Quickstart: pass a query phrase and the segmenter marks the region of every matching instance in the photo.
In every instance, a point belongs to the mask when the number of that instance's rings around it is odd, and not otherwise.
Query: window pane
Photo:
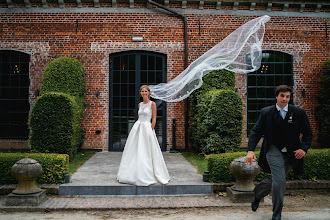
[[[283,73],[286,74],[292,74],[293,69],[292,64],[293,63],[285,63],[284,65],[284,69]]]
[[[264,53],[263,51],[262,56],[262,61],[260,62],[268,62],[273,60],[270,60],[270,53]]]
[[[256,86],[257,85],[256,82],[256,76],[248,75],[248,86]]]
[[[267,76],[266,79],[266,86],[274,86],[274,76]]]
[[[134,71],[130,71],[129,74],[129,83],[135,83],[135,72]]]
[[[147,70],[148,69],[147,66],[148,65],[147,60],[147,55],[141,55],[141,70]]]
[[[280,76],[275,76],[275,85],[278,86],[283,84],[283,75],[278,75]]]
[[[129,58],[129,70],[135,70],[135,55],[130,55]]]
[[[148,69],[151,70],[155,70],[155,57],[153,56],[148,56]]]
[[[120,81],[120,71],[113,71],[113,83],[119,83]]]
[[[257,98],[261,98],[265,97],[266,93],[266,88],[260,87],[258,88],[257,89]]]
[[[275,65],[275,73],[278,74],[283,74],[284,73],[283,68],[284,70],[284,64],[280,63],[276,64]]]
[[[248,88],[248,98],[257,98],[256,88]]]
[[[128,75],[127,77],[128,73],[127,71],[121,71],[121,83],[124,83],[128,82]]]
[[[116,70],[120,70],[120,57],[114,57],[113,65],[113,69]]]
[[[163,64],[162,59],[161,57],[156,57],[156,70],[162,70],[163,69],[163,65],[161,64]]]
[[[121,87],[121,96],[128,96],[128,92],[127,89],[128,91],[128,86],[126,84],[122,84]]]
[[[267,88],[266,91],[266,98],[273,98],[274,96],[274,89],[272,88]]]
[[[141,71],[141,77],[140,75],[141,79],[140,77],[141,83],[142,84],[147,84],[148,80],[147,76],[148,78],[147,73],[148,75],[147,71]]]
[[[287,75],[285,76],[284,77],[284,84],[288,85],[292,85],[292,76],[291,75]]]

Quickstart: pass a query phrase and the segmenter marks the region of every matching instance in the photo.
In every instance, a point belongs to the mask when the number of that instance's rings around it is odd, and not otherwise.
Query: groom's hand
[[[300,149],[299,149],[295,151],[294,150],[295,157],[296,159],[300,159],[304,157],[306,153],[304,150]]]
[[[252,165],[253,163],[253,159],[257,160],[257,159],[254,152],[252,151],[248,151],[246,158],[246,164],[248,164]]]

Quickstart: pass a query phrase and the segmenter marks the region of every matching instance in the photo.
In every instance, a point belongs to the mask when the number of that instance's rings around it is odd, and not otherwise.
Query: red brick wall
[[[108,115],[109,107],[108,103],[109,91],[109,54],[120,51],[133,50],[144,50],[161,52],[167,55],[167,65],[168,82],[184,69],[184,59],[183,24],[181,19],[175,16],[161,13],[7,13],[1,13],[0,18],[0,49],[9,49],[27,52],[31,54],[31,65],[30,72],[31,80],[30,93],[31,105],[35,100],[36,90],[40,88],[41,77],[44,69],[52,59],[62,56],[67,56],[76,58],[85,66],[88,92],[85,98],[88,105],[85,111],[85,119],[81,126],[87,131],[84,148],[98,148],[106,150],[108,146]],[[329,39],[325,35],[325,22],[329,23],[330,18],[294,17],[274,17],[266,24],[266,34],[263,48],[282,51],[293,55],[294,61],[295,104],[305,108],[311,121],[314,134],[317,134],[317,125],[313,115],[316,102],[315,96],[318,92],[318,81],[322,62],[329,58]],[[249,16],[205,14],[184,14],[188,17],[189,57],[189,64],[220,41],[235,29],[247,21],[257,16]],[[169,149],[172,144],[172,128],[171,123],[172,117],[176,117],[177,125],[177,149],[184,149],[184,102],[179,103],[168,103],[167,111],[167,144]],[[237,74],[237,88],[244,101],[244,120],[246,119],[246,76]],[[143,42],[132,42],[132,35],[143,36]],[[246,123],[244,121],[243,142],[242,146],[246,146],[245,135]],[[306,89],[306,98],[301,97],[302,89]],[[96,89],[100,89],[101,95],[96,97]],[[101,134],[97,135],[95,130],[101,130]]]

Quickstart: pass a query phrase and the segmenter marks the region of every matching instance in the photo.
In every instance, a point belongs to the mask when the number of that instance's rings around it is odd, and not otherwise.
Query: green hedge
[[[317,97],[318,103],[316,106],[315,111],[315,117],[318,123],[319,127],[318,142],[319,140],[320,145],[326,148],[330,148],[330,113],[329,115],[330,109],[330,60],[328,60],[323,64],[322,69],[322,74],[320,84],[320,92]]]
[[[86,93],[86,86],[85,71],[83,65],[77,60],[73,58],[66,57],[62,57],[52,61],[45,69],[42,79],[40,90],[40,95],[50,92],[59,92],[68,94],[76,98],[76,101],[79,107],[83,109],[83,98]]]
[[[79,146],[81,137],[80,122],[77,109],[79,109],[73,97],[63,93],[50,92],[45,94],[38,98],[33,107],[30,119],[30,139],[31,149],[38,152],[49,153],[69,154],[71,159],[76,152]]]
[[[300,178],[304,179],[315,180],[319,179],[330,180],[330,162],[330,149],[310,149],[306,155],[304,159],[304,175]],[[234,176],[230,173],[229,168],[231,162],[235,159],[239,157],[246,156],[247,152],[236,152],[232,153],[216,154],[206,156],[206,160],[208,161],[208,169],[210,173],[210,182],[230,182],[235,181]],[[262,171],[256,176],[256,180],[260,181],[270,176]],[[292,170],[288,175],[288,179],[294,179],[294,176]],[[258,159],[260,151],[256,151],[255,153]]]
[[[212,90],[207,92],[197,105],[199,110],[195,116],[195,130],[192,138],[195,146],[194,148],[206,154],[235,151],[239,150],[241,142],[243,116],[242,115],[242,101],[240,96],[235,92],[231,90]]]
[[[37,180],[38,184],[49,183],[63,183],[63,176],[64,172],[68,170],[69,162],[69,156],[65,154],[55,154],[27,153],[0,153],[0,184],[13,184],[17,183],[16,179],[11,175],[11,169],[14,164],[18,161],[24,158],[30,158],[35,160],[39,162],[43,170],[41,176]]]

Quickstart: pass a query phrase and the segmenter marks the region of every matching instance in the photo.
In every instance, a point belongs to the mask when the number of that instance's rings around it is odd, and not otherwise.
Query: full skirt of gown
[[[140,120],[136,121],[130,132],[124,149],[117,176],[117,180],[121,183],[125,183],[140,186],[147,186],[158,182],[162,184],[166,184],[169,182],[170,178],[156,135],[155,131],[151,129],[151,122],[147,120]]]

